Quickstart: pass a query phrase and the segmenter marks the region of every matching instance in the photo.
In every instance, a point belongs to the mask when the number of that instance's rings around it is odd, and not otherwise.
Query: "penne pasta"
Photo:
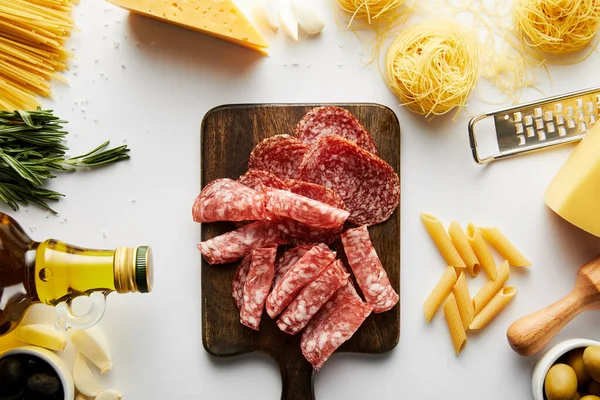
[[[461,272],[453,288],[452,292],[456,300],[462,323],[463,323],[464,330],[467,330],[474,317],[474,308],[472,300],[471,300],[465,274],[464,272]]]
[[[457,355],[462,351],[466,344],[467,340],[466,334],[462,322],[456,300],[453,294],[451,293],[446,301],[444,305],[444,314],[451,337],[456,355]]]
[[[512,300],[516,293],[516,287],[508,286],[501,289],[492,299],[475,317],[469,327],[472,330],[478,330],[484,328],[490,321],[494,319],[499,312]]]
[[[467,269],[472,277],[476,277],[480,270],[480,264],[470,244],[466,235],[458,222],[452,222],[449,227],[448,233],[454,246],[465,264]]]
[[[490,279],[495,280],[497,272],[494,258],[482,236],[480,231],[472,223],[468,223],[466,235],[467,233],[468,240],[482,268],[486,273]]]
[[[421,213],[421,218],[425,227],[444,258],[448,266],[452,266],[458,268],[466,268],[465,264],[458,252],[454,246],[450,237],[439,220],[435,217],[426,213]]]
[[[508,262],[512,266],[522,267],[531,266],[531,262],[506,238],[498,228],[494,227],[487,227],[483,228],[479,228],[484,239],[502,255]]]
[[[510,272],[508,262],[504,261],[500,266],[495,280],[490,280],[477,292],[473,299],[474,313],[478,314],[503,287],[510,276]]]
[[[424,303],[424,310],[426,321],[430,322],[437,310],[450,293],[457,280],[455,269],[452,267],[447,267],[443,275],[427,298]]]

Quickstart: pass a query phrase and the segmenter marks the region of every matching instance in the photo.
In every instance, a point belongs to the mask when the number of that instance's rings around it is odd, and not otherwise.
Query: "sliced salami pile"
[[[378,151],[369,133],[351,113],[341,108],[328,106],[315,108],[299,121],[293,136],[283,134],[270,137],[259,143],[249,156],[248,171],[236,180],[225,178],[208,183],[196,198],[192,208],[193,220],[202,223],[221,221],[235,222],[239,228],[200,243],[198,247],[208,264],[227,264],[239,261],[232,283],[233,304],[240,310],[240,323],[258,332],[265,311],[283,333],[300,336],[301,351],[317,371],[333,353],[356,332],[370,314],[389,311],[398,303],[399,297],[390,282],[369,235],[368,226],[383,222],[389,218],[398,206],[400,191],[399,178],[391,166],[377,156]],[[342,242],[350,271],[328,246],[338,239]],[[362,297],[352,283],[351,273],[358,284]]]

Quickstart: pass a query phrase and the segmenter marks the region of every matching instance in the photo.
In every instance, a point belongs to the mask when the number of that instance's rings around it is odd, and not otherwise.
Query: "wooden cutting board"
[[[210,354],[221,357],[233,356],[261,350],[273,357],[280,367],[282,376],[282,400],[314,400],[312,365],[304,359],[300,349],[300,334],[292,336],[280,331],[272,320],[264,313],[258,333],[240,324],[238,311],[232,297],[231,283],[238,263],[212,266],[202,259],[201,269],[202,285],[202,325],[203,345]],[[203,119],[201,130],[201,187],[218,178],[230,178],[234,180],[247,171],[248,158],[255,145],[265,138],[277,134],[293,134],[295,125],[315,104],[258,104],[254,105],[226,105],[210,110]],[[338,104],[355,115],[372,135],[383,159],[400,175],[400,127],[395,113],[385,106],[374,104]],[[370,315],[354,336],[339,348],[338,352],[384,353],[393,349],[399,341],[400,323],[400,303],[386,313]],[[399,294],[400,278],[400,205],[386,222],[369,228],[372,241],[395,289]],[[235,229],[234,223],[222,222],[201,225],[201,237],[203,241]],[[348,265],[339,239],[331,246],[342,260]]]

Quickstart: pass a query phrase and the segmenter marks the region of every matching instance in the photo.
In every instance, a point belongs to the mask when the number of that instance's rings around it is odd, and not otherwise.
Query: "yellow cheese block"
[[[577,146],[566,162],[561,168],[550,184],[545,194],[545,201],[548,206],[567,221],[596,236],[600,236],[600,123],[594,125],[588,134]]]
[[[108,0],[109,2],[133,12],[177,25],[186,28],[198,31],[266,54],[265,50],[269,45],[232,0]]]

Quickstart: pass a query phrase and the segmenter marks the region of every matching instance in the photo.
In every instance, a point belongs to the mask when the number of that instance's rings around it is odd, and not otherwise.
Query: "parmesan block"
[[[111,3],[135,13],[160,20],[186,28],[194,30],[249,48],[264,54],[268,44],[261,35],[232,0],[107,0]]]
[[[593,126],[593,127],[579,144],[551,182],[545,194],[545,202],[555,212],[566,220],[578,227],[596,236],[600,236],[600,123]]]

